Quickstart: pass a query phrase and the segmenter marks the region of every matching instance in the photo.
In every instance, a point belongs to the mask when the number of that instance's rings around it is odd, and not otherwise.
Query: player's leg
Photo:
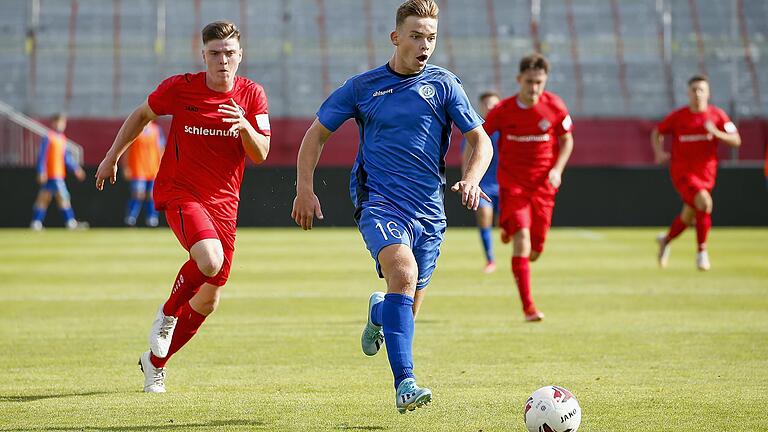
[[[529,259],[531,251],[530,230],[532,215],[532,205],[529,197],[521,196],[513,196],[501,193],[500,226],[504,232],[511,233],[510,238],[513,250],[511,264],[513,276],[517,287],[526,319],[529,315],[533,317],[537,315],[531,293],[530,263]]]
[[[166,357],[181,308],[195,295],[203,284],[219,273],[225,261],[223,247],[210,215],[199,203],[182,203],[167,209],[167,216],[169,224],[180,243],[189,251],[190,259],[182,265],[173,284],[171,294],[164,304],[158,310],[149,337],[150,348],[155,356],[162,358]]]
[[[544,195],[532,197],[532,214],[530,234],[530,245],[531,247],[530,258],[531,263],[537,261],[543,252],[546,239],[551,226],[554,207],[554,196]]]
[[[132,179],[130,182],[131,195],[127,204],[126,215],[124,221],[126,225],[132,227],[136,225],[136,222],[140,212],[142,203],[145,197],[146,187],[146,181],[139,179]]]
[[[671,241],[684,232],[686,228],[695,224],[695,210],[689,204],[683,204],[681,212],[675,217],[666,234],[661,234],[657,236],[658,250],[657,259],[658,263],[661,268],[667,268],[671,252]]]
[[[387,292],[381,306],[382,324],[388,357],[393,375],[396,392],[396,406],[399,412],[403,413],[428,404],[432,399],[431,389],[417,387],[413,367],[413,352],[412,348],[414,332],[414,297],[418,279],[418,266],[410,246],[403,244],[388,245],[379,252],[378,260],[387,284]]]
[[[711,214],[713,207],[713,201],[710,192],[704,188],[696,192],[694,198],[696,229],[698,250],[697,251],[697,265],[698,269],[704,271],[709,270],[711,266],[708,255],[706,242],[712,224],[711,219]]]
[[[47,184],[42,185],[39,191],[33,206],[33,216],[29,227],[35,230],[41,230],[43,227],[43,222],[45,218],[48,206],[49,206],[52,198],[52,193]]]
[[[78,223],[71,205],[71,198],[65,183],[64,180],[54,180],[55,184],[55,191],[54,196],[64,219],[66,228],[71,229],[75,229],[78,227]]]
[[[496,269],[493,251],[492,236],[492,231],[494,215],[492,203],[489,203],[482,199],[476,213],[476,219],[482,245],[486,260],[486,264],[484,268],[484,273],[493,273]]]
[[[153,198],[153,191],[154,181],[149,179],[146,183],[145,206],[145,212],[146,218],[145,222],[147,226],[152,227],[157,227],[159,224],[159,216],[158,212],[155,207],[155,204]]]

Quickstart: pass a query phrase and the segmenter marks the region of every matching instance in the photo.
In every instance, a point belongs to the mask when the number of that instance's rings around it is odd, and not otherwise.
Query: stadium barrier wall
[[[607,168],[573,167],[566,170],[554,213],[553,226],[667,226],[680,209],[681,203],[673,190],[667,171],[662,168]],[[258,167],[246,169],[242,185],[239,226],[294,226],[290,213],[295,191],[295,167]],[[768,226],[768,192],[762,168],[721,168],[715,190],[713,221],[716,226]],[[121,179],[114,185],[106,185],[104,191],[98,192],[94,185],[95,168],[88,168],[88,179],[81,184],[71,177],[67,180],[77,218],[88,222],[94,227],[121,227],[129,192],[128,183]],[[0,192],[4,198],[0,220],[0,227],[26,227],[30,222],[32,207],[38,188],[34,170],[30,168],[0,168]],[[318,226],[353,226],[353,208],[349,196],[349,168],[320,167],[316,172],[315,187],[326,219]],[[460,206],[458,195],[448,191],[446,195],[446,212],[450,226],[474,226],[474,215]],[[45,226],[64,226],[56,205],[51,204]],[[453,167],[447,173],[449,183],[458,180],[460,169]]]
[[[653,165],[653,156],[650,144],[650,133],[656,122],[652,120],[632,118],[575,118],[574,123],[575,148],[569,166],[612,166],[631,167]],[[101,119],[73,118],[68,121],[67,136],[84,146],[85,152],[85,165],[97,166],[111,144],[122,123],[123,119]],[[265,166],[282,167],[295,166],[297,152],[303,136],[313,119],[309,118],[273,118],[271,122],[273,133],[270,153]],[[351,167],[356,156],[359,138],[356,123],[348,120],[329,140],[320,159],[320,167]],[[768,118],[742,119],[737,122],[744,143],[738,153],[738,160],[763,160],[768,142]],[[446,157],[447,166],[458,166],[460,162],[459,145],[452,145]],[[730,150],[725,146],[720,146],[720,158],[731,159]],[[454,129],[453,143],[458,144],[462,136]],[[169,122],[167,118],[161,118],[159,123],[168,131]]]

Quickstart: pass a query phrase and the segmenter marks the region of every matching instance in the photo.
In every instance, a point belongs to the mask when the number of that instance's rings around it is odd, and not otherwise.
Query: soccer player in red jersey
[[[160,115],[172,115],[168,146],[162,158],[154,189],[156,208],[165,211],[167,221],[180,243],[189,253],[189,259],[181,268],[173,284],[170,296],[158,310],[149,335],[150,350],[142,354],[139,363],[145,375],[144,392],[165,392],[165,365],[169,358],[191,339],[208,315],[215,311],[222,287],[228,279],[233,257],[239,195],[246,155],[258,164],[266,159],[270,144],[270,130],[266,94],[260,85],[236,74],[242,55],[238,28],[231,22],[212,22],[202,30],[203,49],[202,54],[207,71],[173,76],[163,81],[125,121],[96,174],[96,187],[102,191],[105,180],[115,183],[118,159],[149,122]]]
[[[659,265],[663,268],[667,266],[670,254],[670,242],[679,235],[689,226],[695,225],[698,250],[696,262],[699,270],[705,271],[711,268],[706,246],[707,235],[711,227],[711,215],[713,204],[711,193],[714,186],[717,172],[717,144],[718,140],[732,147],[740,147],[741,139],[736,127],[723,110],[708,103],[710,92],[708,80],[704,75],[694,75],[688,82],[689,104],[671,113],[652,131],[651,142],[657,164],[662,164],[669,161],[671,178],[674,186],[683,201],[682,211],[673,221],[667,234],[658,237],[659,248],[658,259]],[[667,133],[673,135],[670,154],[664,150],[664,137]]]
[[[507,243],[512,239],[513,247],[512,270],[519,292],[526,321],[540,321],[544,316],[536,307],[531,295],[529,262],[536,261],[542,253],[545,241],[551,222],[556,193],[561,183],[562,173],[573,149],[572,122],[565,104],[558,96],[544,90],[548,77],[549,63],[541,54],[531,54],[521,59],[517,79],[520,92],[503,100],[488,113],[484,127],[489,135],[499,131],[498,151],[499,155],[498,172],[500,211],[499,222],[502,232],[502,242]]]
[[[127,207],[127,213],[125,219],[125,225],[133,227],[136,223],[143,203],[146,207],[145,224],[150,227],[157,227],[159,223],[157,210],[155,208],[152,193],[155,178],[159,169],[160,159],[165,147],[165,138],[161,129],[156,123],[150,122],[142,131],[127,150],[125,159],[124,172],[126,179],[130,182],[131,194]]]

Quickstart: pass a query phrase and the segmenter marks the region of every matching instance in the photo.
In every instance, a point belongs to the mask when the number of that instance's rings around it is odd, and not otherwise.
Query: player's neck
[[[207,87],[212,90],[218,92],[226,93],[230,91],[234,88],[234,78],[230,81],[214,81],[207,72],[205,78]]]
[[[520,95],[519,94],[516,98],[517,103],[520,108],[525,109],[533,107],[536,103],[533,99],[526,100]]]
[[[709,104],[705,103],[701,105],[693,104],[689,104],[689,108],[691,112],[695,113],[699,113],[704,112],[708,109],[708,105]]]
[[[399,61],[397,56],[395,53],[388,63],[390,69],[396,73],[402,75],[415,75],[420,73],[424,68],[414,70],[407,67],[403,61]]]

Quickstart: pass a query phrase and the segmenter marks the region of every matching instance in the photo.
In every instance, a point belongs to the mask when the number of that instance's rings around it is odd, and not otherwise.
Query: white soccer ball
[[[524,412],[524,419],[528,432],[576,432],[580,426],[581,418],[581,409],[576,399],[572,393],[563,387],[553,385],[540,388],[534,392],[525,403]]]

